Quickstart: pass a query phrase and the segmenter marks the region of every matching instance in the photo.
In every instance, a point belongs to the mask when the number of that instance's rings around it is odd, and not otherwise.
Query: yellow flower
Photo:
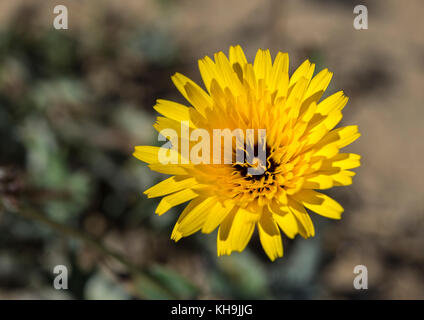
[[[206,91],[178,72],[172,78],[175,85],[191,106],[159,99],[154,109],[165,117],[158,117],[154,127],[169,139],[167,149],[151,146],[135,146],[134,157],[148,163],[152,170],[173,176],[144,191],[148,197],[163,197],[155,211],[160,216],[174,206],[190,201],[178,219],[171,236],[176,241],[197,232],[210,233],[218,227],[217,246],[217,255],[229,255],[233,251],[243,251],[257,226],[261,243],[268,257],[273,260],[283,255],[283,250],[280,229],[291,239],[298,234],[305,238],[314,236],[315,230],[306,208],[328,218],[340,220],[343,209],[337,202],[326,195],[314,190],[350,185],[355,174],[350,169],[360,166],[360,156],[352,153],[339,153],[340,149],[351,143],[360,136],[357,126],[348,126],[334,129],[342,118],[342,110],[349,99],[340,91],[319,102],[331,79],[332,73],[325,69],[313,76],[315,65],[306,60],[289,78],[289,54],[279,52],[273,63],[269,50],[258,50],[253,65],[248,63],[240,46],[230,47],[228,59],[222,51],[214,55],[214,61],[208,57],[199,60],[199,67]],[[266,138],[261,140],[259,134],[246,139],[246,145],[231,142],[231,163],[213,161],[223,159],[226,151],[218,146],[218,156],[208,149],[214,143],[205,141],[198,147],[205,135],[196,133],[194,139],[192,135],[198,128],[214,137],[215,129],[244,130],[266,130]],[[266,151],[266,162],[252,156],[250,147],[260,147]],[[234,161],[237,150],[243,150],[247,160]],[[203,162],[193,162],[193,155],[199,155]],[[165,155],[172,159],[167,163],[160,158]],[[248,169],[259,169],[261,174],[254,174]],[[171,132],[176,132],[178,137],[172,137]]]

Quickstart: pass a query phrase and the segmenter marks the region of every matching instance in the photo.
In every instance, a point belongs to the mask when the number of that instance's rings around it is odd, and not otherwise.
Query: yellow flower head
[[[229,255],[233,251],[243,251],[257,226],[261,243],[268,257],[273,260],[283,255],[280,228],[290,239],[299,234],[305,238],[315,235],[314,227],[306,208],[328,218],[340,219],[343,209],[336,201],[313,189],[326,189],[336,186],[350,185],[355,174],[350,169],[360,166],[360,156],[352,153],[339,153],[340,149],[351,143],[359,137],[357,126],[349,126],[333,129],[342,120],[342,110],[349,99],[340,91],[319,102],[331,79],[332,73],[325,69],[313,76],[315,65],[306,60],[289,78],[289,54],[279,52],[273,63],[269,50],[258,50],[253,64],[248,63],[240,46],[230,47],[228,59],[222,51],[214,55],[214,61],[208,57],[199,60],[199,67],[206,91],[185,76],[177,73],[172,78],[175,85],[191,106],[158,99],[155,109],[164,117],[158,117],[154,127],[161,133],[160,138],[168,142],[162,147],[144,146],[135,147],[134,157],[148,163],[150,169],[173,176],[144,191],[150,197],[163,197],[155,211],[159,216],[173,207],[189,201],[175,225],[171,238],[177,241],[198,231],[209,233],[218,227],[217,246],[218,255]]]

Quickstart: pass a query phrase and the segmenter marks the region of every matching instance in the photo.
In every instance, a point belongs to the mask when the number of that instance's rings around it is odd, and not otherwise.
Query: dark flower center
[[[274,174],[275,169],[277,168],[277,165],[271,156],[268,160],[267,157],[270,155],[271,151],[270,147],[267,144],[266,148],[265,159],[266,159],[264,164],[258,157],[254,157],[250,164],[247,160],[248,158],[245,152],[245,162],[242,164],[237,164],[233,165],[234,169],[240,173],[245,179],[249,181],[254,180],[259,181],[264,176]],[[253,150],[258,150],[256,144]],[[252,171],[251,169],[249,174],[249,168],[254,168]],[[254,174],[256,170],[256,174]]]

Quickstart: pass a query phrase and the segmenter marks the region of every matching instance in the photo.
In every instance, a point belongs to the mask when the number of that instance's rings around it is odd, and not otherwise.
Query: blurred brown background
[[[299,298],[318,299],[424,299],[424,177],[422,167],[424,128],[423,124],[424,78],[423,1],[352,1],[348,0],[234,1],[109,0],[105,1],[28,1],[6,0],[0,3],[0,204],[0,299],[50,299],[223,298],[283,299]],[[183,102],[169,77],[178,70],[200,83],[197,59],[221,50],[227,53],[229,45],[241,44],[251,62],[258,48],[270,48],[273,54],[279,51],[289,52],[291,71],[308,57],[316,63],[318,71],[327,66],[334,74],[329,93],[342,89],[350,98],[342,124],[358,124],[363,136],[347,150],[363,155],[353,186],[333,189],[330,193],[346,208],[342,221],[329,221],[314,214],[317,236],[311,239],[284,240],[285,257],[273,263],[268,262],[256,238],[243,253],[221,258],[216,258],[215,235],[197,235],[174,243],[168,238],[181,207],[159,218],[153,214],[157,200],[147,200],[141,192],[164,177],[151,172],[131,155],[134,146],[155,143],[156,135],[153,128],[155,99],[162,97]],[[82,237],[88,235],[96,238],[138,267],[141,275],[134,278],[133,271]],[[55,290],[52,285],[54,265],[66,265],[70,271],[69,290]],[[353,28],[353,7],[358,4],[368,5],[369,29],[358,31]],[[55,30],[53,9],[58,3],[68,6],[69,30]],[[356,265],[368,266],[369,290],[355,290],[352,284]],[[79,232],[77,236],[50,227],[32,218],[41,216]]]

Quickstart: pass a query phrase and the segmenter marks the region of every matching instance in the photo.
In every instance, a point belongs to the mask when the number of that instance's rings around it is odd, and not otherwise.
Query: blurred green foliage
[[[161,217],[154,216],[154,210],[157,200],[149,200],[141,193],[161,178],[131,156],[134,145],[157,143],[153,127],[154,117],[152,106],[156,99],[175,94],[169,77],[175,70],[184,71],[184,60],[180,55],[180,49],[167,31],[167,25],[150,26],[142,24],[135,26],[115,12],[105,11],[100,21],[86,28],[84,33],[55,31],[49,28],[36,27],[36,15],[32,6],[22,8],[0,34],[0,171],[1,197],[20,206],[25,205],[46,215],[57,222],[94,236],[115,248],[146,271],[145,275],[131,279],[128,270],[111,266],[109,261],[82,243],[68,240],[38,224],[4,212],[0,214],[0,287],[13,295],[43,298],[127,299],[134,298],[255,298],[308,297],[313,294],[308,288],[309,282],[297,285],[294,291],[286,290],[285,285],[298,275],[301,279],[311,279],[316,266],[307,275],[297,274],[300,264],[309,264],[319,246],[305,248],[289,267],[278,263],[270,264],[254,238],[252,246],[243,253],[221,258],[216,257],[215,234],[190,237],[175,245],[168,239],[181,206]],[[65,293],[52,290],[53,264],[65,264],[71,268],[70,289]],[[286,278],[280,276],[286,272],[294,275]]]

